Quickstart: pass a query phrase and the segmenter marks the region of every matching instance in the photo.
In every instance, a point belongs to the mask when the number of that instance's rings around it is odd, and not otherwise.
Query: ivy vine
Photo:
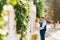
[[[29,16],[29,9],[30,11],[29,7],[30,9],[29,4],[26,0],[22,1],[24,0],[20,0],[15,6],[14,8],[16,9],[15,15],[17,16],[15,18],[16,22],[16,26],[17,30],[16,30],[18,34],[21,34],[20,40],[27,40],[25,36],[26,36],[28,26]]]

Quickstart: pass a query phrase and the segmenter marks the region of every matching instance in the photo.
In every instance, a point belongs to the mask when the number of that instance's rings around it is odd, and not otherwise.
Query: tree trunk
[[[54,23],[57,23],[55,22],[60,21],[60,0],[51,0],[49,5],[48,12],[48,17],[54,21]]]

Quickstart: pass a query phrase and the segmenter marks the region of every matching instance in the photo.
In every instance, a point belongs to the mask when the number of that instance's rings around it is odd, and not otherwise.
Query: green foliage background
[[[10,4],[14,7],[15,11],[15,17],[16,25],[16,29],[17,33],[21,35],[20,40],[27,40],[26,37],[28,25],[29,19],[30,6],[29,3],[30,0],[10,0],[8,4]],[[43,8],[44,6],[43,1],[39,1],[36,5],[36,9],[37,13],[36,15],[37,17],[41,17],[41,16],[43,13]],[[6,0],[2,0],[1,2],[0,0],[0,17],[3,9],[3,7],[6,3],[7,4]]]
[[[4,21],[3,16],[2,18],[1,14],[3,10],[3,6],[6,4],[6,0],[0,0],[0,22],[3,22],[3,23],[0,23],[0,29],[3,29],[4,27]],[[4,40],[4,36],[6,35],[0,34],[0,40]]]
[[[36,17],[40,17],[44,16],[44,1],[42,0],[38,0],[40,1],[36,3]]]
[[[21,36],[20,40],[26,40],[26,37],[25,37],[27,33],[26,29],[27,30],[27,27],[28,27],[28,21],[29,21],[29,9],[30,7],[29,7],[29,2],[28,1],[30,1],[30,0],[27,0],[27,1],[26,0],[11,0],[7,3],[6,0],[2,0],[0,1],[0,16],[1,16],[1,13],[2,13],[3,7],[4,5],[9,4],[13,5],[15,9],[16,30],[18,34],[20,34]],[[4,36],[0,35],[0,39],[2,40],[3,38],[2,37]],[[0,25],[0,28],[3,28],[2,26],[4,25]],[[2,17],[0,17],[0,19],[3,19]],[[1,38],[2,38],[2,39]]]
[[[1,18],[1,13],[3,9],[3,7],[6,3],[6,0],[1,0],[0,3],[0,16]]]
[[[15,4],[17,5],[14,5],[14,6],[16,13],[15,11],[16,18],[15,16],[16,24],[16,29],[18,30],[16,30],[18,34],[20,34],[21,35],[20,40],[27,40],[25,36],[26,36],[27,32],[28,24],[29,20],[29,16],[30,6],[28,1],[24,0],[17,0],[19,1]]]

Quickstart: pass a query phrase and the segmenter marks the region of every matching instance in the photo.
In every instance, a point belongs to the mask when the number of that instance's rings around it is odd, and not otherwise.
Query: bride
[[[39,28],[40,30],[40,23],[39,25],[40,19],[38,18],[36,18],[35,23],[34,30],[34,34],[32,38],[32,40],[40,40],[40,33],[38,32],[40,32]]]

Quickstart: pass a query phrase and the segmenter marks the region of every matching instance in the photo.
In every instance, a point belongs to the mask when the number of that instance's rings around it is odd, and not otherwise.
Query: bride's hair
[[[39,20],[39,18],[35,18],[37,19],[34,21],[38,22]]]

